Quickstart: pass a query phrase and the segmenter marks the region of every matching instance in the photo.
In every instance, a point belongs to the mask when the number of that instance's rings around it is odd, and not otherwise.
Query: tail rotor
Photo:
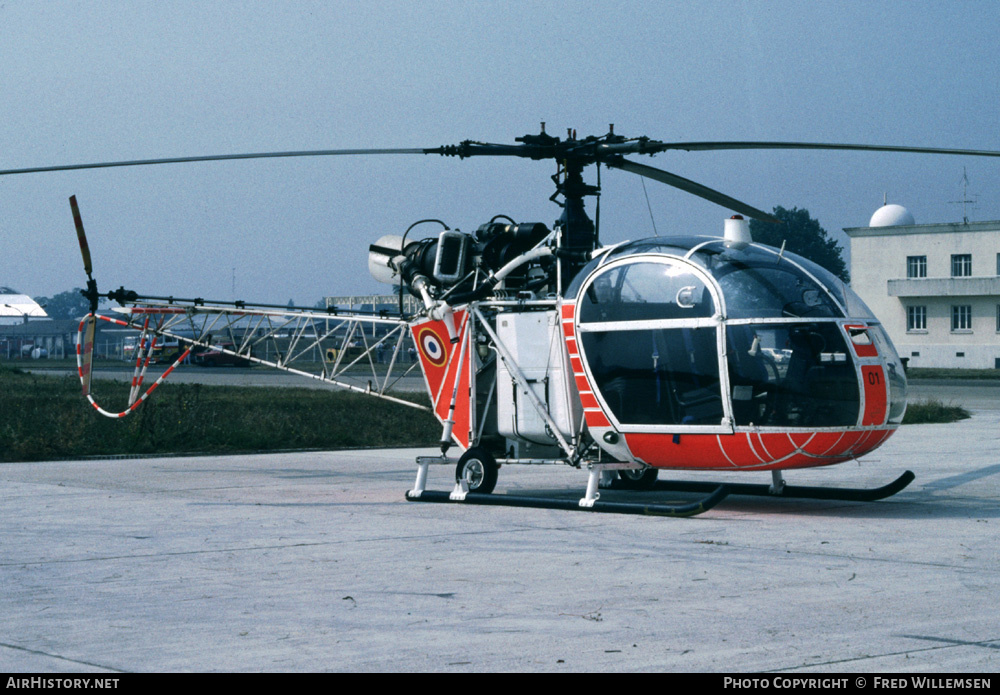
[[[89,300],[91,313],[96,312],[100,296],[98,292],[96,282],[92,274],[93,270],[91,257],[82,221],[82,217],[79,208],[75,194],[69,198],[77,234],[79,244],[84,265],[84,269],[88,277],[87,285],[87,289],[80,292]]]
[[[97,289],[96,281],[93,277],[92,261],[80,212],[75,195],[69,198],[84,265],[84,269],[88,277],[86,290],[80,290],[84,297],[88,299],[90,312],[82,319],[78,333],[77,354],[78,370],[84,396],[89,396],[91,389],[94,338],[96,327],[96,313],[100,296]]]

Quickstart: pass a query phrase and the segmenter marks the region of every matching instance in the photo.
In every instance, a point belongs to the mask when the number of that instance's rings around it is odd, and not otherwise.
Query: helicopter
[[[416,480],[405,499],[687,517],[709,510],[730,494],[871,501],[894,495],[916,478],[910,470],[882,488],[860,489],[785,485],[784,471],[852,461],[877,449],[899,427],[905,414],[907,384],[903,366],[882,324],[853,290],[825,268],[786,250],[753,243],[748,218],[779,223],[772,215],[684,177],[625,158],[677,150],[815,149],[1000,156],[996,151],[800,142],[669,142],[609,133],[599,136],[551,136],[542,122],[540,132],[515,138],[515,145],[473,141],[431,148],[314,150],[152,159],[3,170],[0,175],[237,159],[319,156],[416,155],[514,157],[556,163],[554,203],[563,210],[553,226],[497,215],[468,234],[435,219],[415,222],[401,235],[384,235],[369,246],[368,265],[372,277],[395,287],[397,310],[298,309],[275,305],[144,295],[125,288],[99,293],[76,196],[70,202],[84,264],[91,312],[80,320],[77,359],[83,395],[101,415],[120,419],[135,411],[193,351],[206,349],[433,413],[442,427],[438,454],[416,457]],[[654,179],[735,212],[712,234],[650,238],[609,245],[600,243],[600,167]],[[107,410],[91,395],[94,332],[98,319],[140,331],[126,409]],[[494,493],[501,467],[513,465],[561,465],[587,472],[586,491],[580,500]],[[770,472],[769,485],[658,480],[660,470]],[[683,504],[603,501],[599,489],[698,492],[703,497]],[[146,372],[158,340],[181,341],[188,348],[143,392]],[[418,368],[430,402],[423,405],[399,396],[392,388]],[[427,488],[430,466],[454,467],[454,488],[448,492]],[[105,298],[118,302],[114,317],[97,314],[98,301]],[[423,224],[441,228],[418,240],[409,234]],[[596,198],[596,221],[589,217],[583,201]],[[584,181],[584,170],[596,166],[597,184]],[[405,344],[413,344],[416,360],[408,360]]]

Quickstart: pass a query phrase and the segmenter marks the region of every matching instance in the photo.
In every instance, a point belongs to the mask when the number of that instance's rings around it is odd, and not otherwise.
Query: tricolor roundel
[[[429,362],[433,365],[438,367],[442,366],[446,363],[448,354],[446,347],[447,343],[445,337],[440,335],[434,323],[418,327],[415,331],[415,341],[420,354]]]

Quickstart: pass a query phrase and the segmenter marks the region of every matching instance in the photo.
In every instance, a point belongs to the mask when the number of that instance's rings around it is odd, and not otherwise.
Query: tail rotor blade
[[[100,297],[97,288],[96,280],[92,277],[92,264],[91,257],[81,217],[75,194],[69,198],[84,265],[84,269],[88,277],[87,286],[87,290],[81,290],[81,294],[88,299],[90,306],[90,313],[96,313]]]
[[[82,329],[78,338],[77,352],[79,377],[81,381],[83,396],[89,396],[91,388],[93,353],[93,349],[96,321],[94,314],[90,314],[83,321],[81,325]]]
[[[85,272],[87,273],[88,277],[92,275],[92,266],[91,257],[81,216],[75,194],[69,198],[81,252],[83,259]]]

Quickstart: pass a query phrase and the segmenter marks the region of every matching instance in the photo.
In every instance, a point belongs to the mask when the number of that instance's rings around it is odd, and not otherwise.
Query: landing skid
[[[729,495],[739,495],[849,501],[875,501],[894,495],[910,484],[916,477],[911,471],[906,471],[894,481],[881,487],[869,489],[796,486],[786,485],[780,470],[772,471],[772,485],[689,481],[659,481],[650,485],[649,490],[672,492],[705,493],[705,497],[686,504],[675,505],[639,502],[601,502],[598,487],[602,474],[622,468],[620,463],[590,465],[587,490],[583,499],[576,500],[560,498],[470,492],[468,479],[458,477],[454,491],[449,492],[426,490],[427,470],[431,463],[454,463],[445,456],[435,457],[418,457],[418,470],[415,488],[406,493],[406,500],[416,502],[461,503],[481,505],[555,509],[559,510],[674,517],[691,517],[710,510]]]
[[[581,504],[579,500],[498,494],[486,494],[468,493],[461,499],[456,498],[453,493],[439,491],[425,490],[416,495],[412,490],[406,496],[409,501],[419,502],[458,503],[486,505],[554,509],[572,511],[675,517],[689,517],[708,511],[728,495],[727,485],[716,485],[706,497],[684,505],[676,505],[618,502],[609,502],[594,500],[589,506]]]
[[[573,511],[676,517],[689,517],[708,511],[728,495],[728,486],[716,483],[702,498],[686,504],[677,505],[631,502],[601,502],[598,487],[603,475],[627,465],[619,463],[596,463],[589,466],[587,488],[584,498],[577,500],[558,498],[470,492],[468,478],[459,476],[456,480],[455,488],[450,492],[426,490],[427,468],[432,464],[448,464],[454,462],[443,455],[439,457],[417,457],[418,469],[415,487],[406,493],[406,500],[443,503],[463,503],[483,505],[554,509]],[[481,463],[486,461],[485,457],[480,456]]]
[[[906,471],[893,482],[881,487],[868,489],[784,485],[783,481],[775,485],[758,484],[726,483],[724,487],[729,495],[739,495],[807,499],[855,501],[877,501],[891,496],[901,491],[915,479],[915,475],[910,471]],[[685,492],[706,492],[716,489],[720,483],[714,482],[674,481],[658,481],[652,489],[660,491]]]

